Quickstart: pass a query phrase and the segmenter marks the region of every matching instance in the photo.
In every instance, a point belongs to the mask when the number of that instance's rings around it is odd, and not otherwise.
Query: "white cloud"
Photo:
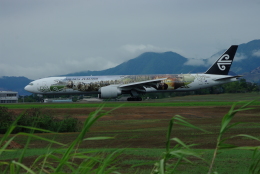
[[[122,50],[127,52],[129,55],[129,53],[134,54],[141,54],[145,52],[164,52],[169,51],[176,52],[180,54],[179,52],[183,52],[181,50],[169,48],[158,47],[150,44],[141,44],[137,45],[133,44],[128,44],[121,46],[121,48]]]
[[[16,64],[0,64],[0,72],[1,76],[24,76],[30,79],[34,80],[40,78],[51,76],[55,76],[60,75],[77,72],[91,70],[101,70],[113,67],[117,65],[115,63],[105,59],[101,57],[98,57],[94,58],[87,58],[79,60],[73,59],[69,59],[61,61],[62,62],[55,61],[52,63],[42,63],[41,65],[27,66],[23,66]],[[12,71],[9,70],[11,69]]]
[[[215,54],[209,58],[204,61],[203,59],[188,59],[188,61],[184,64],[187,65],[202,66],[208,67],[209,66],[210,66],[216,62],[216,60],[222,55],[219,51],[219,53]],[[245,55],[241,53],[237,53],[235,56],[234,61],[240,61],[247,58],[247,56],[245,56]]]
[[[200,66],[207,66],[207,64],[202,60],[204,59],[188,59],[186,63],[185,61],[185,65]]]
[[[207,59],[206,60],[206,65],[209,66],[213,65],[216,61],[222,54],[214,54],[214,55]]]
[[[175,52],[179,54],[181,54],[184,52],[180,49],[165,48],[161,47],[160,47],[149,44],[141,44],[137,45],[133,44],[127,44],[120,47],[120,51],[123,57],[128,58],[126,60],[134,58],[145,52],[166,52],[170,51]]]
[[[71,69],[75,70],[70,72],[76,72],[90,70],[92,71],[97,70],[102,70],[110,68],[116,66],[117,64],[113,62],[102,57],[90,57],[82,59],[78,60],[72,59],[65,60],[65,64],[64,66]],[[100,66],[101,65],[103,66]]]
[[[161,49],[152,45],[143,45],[145,44],[136,45],[126,44],[128,45],[123,45],[122,48],[123,49],[126,51],[131,52],[129,53],[144,52],[152,51],[155,52],[161,51],[164,49]]]
[[[208,58],[204,59],[191,59],[189,58],[187,62],[184,64],[188,65],[203,66],[208,67],[214,64],[218,58],[222,55],[222,53],[221,55],[222,51],[219,51],[219,52]]]
[[[223,54],[225,50],[221,51],[220,51],[212,56],[210,58],[206,59],[206,61],[204,65],[207,67],[213,65],[222,54],[222,52]],[[240,61],[247,58],[247,56],[244,56],[246,55],[240,53],[236,53],[234,60],[235,62]]]
[[[237,62],[247,58],[247,56],[245,56],[245,55],[241,53],[237,53],[235,56],[234,61]]]
[[[254,50],[252,53],[253,56],[260,57],[260,49],[258,50]]]

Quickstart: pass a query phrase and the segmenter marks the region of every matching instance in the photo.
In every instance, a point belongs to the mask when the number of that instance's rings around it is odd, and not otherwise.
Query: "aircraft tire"
[[[126,99],[128,100],[126,101],[142,101],[142,98],[140,97],[130,97]]]
[[[133,98],[127,98],[127,101],[133,101]]]

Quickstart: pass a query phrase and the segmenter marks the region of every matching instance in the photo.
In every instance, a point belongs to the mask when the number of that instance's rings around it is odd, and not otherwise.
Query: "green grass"
[[[215,166],[214,170],[218,171],[218,173],[233,173],[244,174],[248,168],[250,164],[252,155],[252,151],[244,150],[239,150],[231,149],[229,150],[222,150],[219,154],[217,160],[216,158]],[[126,148],[122,153],[119,158],[128,158],[125,160],[120,160],[118,163],[119,166],[123,166],[126,165],[130,168],[123,171],[129,171],[126,173],[131,173],[131,171],[136,171],[138,167],[131,168],[130,166],[137,165],[143,163],[148,163],[144,166],[138,172],[145,173],[150,173],[156,160],[158,160],[164,149],[139,148]],[[207,150],[203,149],[196,149],[195,152],[202,154],[203,158],[205,158],[205,161],[195,159],[193,160],[194,164],[190,164],[181,166],[178,173],[188,174],[189,173],[207,173],[209,165],[207,161],[211,160],[214,149]],[[16,150],[12,152],[6,152],[2,154],[0,160],[8,160],[19,158],[23,150]],[[24,157],[35,157],[46,153],[48,149],[44,148],[40,149],[28,149]],[[98,149],[79,149],[79,153],[86,150],[93,150],[93,151],[97,150],[101,152],[111,153],[117,149],[113,148],[100,148]],[[52,151],[56,149],[49,149]]]
[[[81,104],[76,103],[50,104],[40,104],[36,103],[32,104],[1,104],[0,106],[2,106],[6,107],[10,109],[20,109],[39,108],[87,108],[85,107],[97,108],[101,106],[106,107],[110,107],[112,108],[117,107],[122,104],[125,107],[165,107],[169,106],[170,107],[191,106],[230,106],[234,103],[233,102],[213,101],[206,101],[208,102],[203,101],[199,101],[193,102],[189,101],[180,101],[176,102],[163,102],[159,103],[147,102],[132,103],[130,102],[124,103],[114,102],[116,103],[105,102],[100,104],[94,103],[79,103]],[[258,106],[260,105],[260,101],[256,101],[252,104]],[[240,105],[242,105],[248,102],[249,101],[241,101]]]
[[[16,158],[18,159],[21,155],[23,150],[21,149],[15,149],[9,152],[5,152],[1,155],[0,160],[7,160],[16,159]],[[46,153],[47,151],[47,149],[45,148],[37,148],[35,149],[27,149],[26,154],[25,152],[25,157],[29,157],[42,155]]]
[[[125,148],[122,154],[123,155],[143,156],[158,158],[159,158],[164,149],[159,149],[141,148]],[[1,155],[0,160],[4,160],[13,159],[20,157],[21,153],[22,153],[22,149],[16,149],[9,152],[6,152]],[[45,153],[49,150],[53,151],[55,148],[48,149],[46,148],[35,148],[33,149],[27,149],[27,151],[25,155],[27,157],[29,157],[41,155]],[[86,148],[82,149],[78,149],[79,152],[81,152],[85,150],[93,150],[93,151],[97,150],[101,152],[105,152],[110,153],[118,149],[116,148]],[[62,151],[61,149],[60,151]],[[65,149],[64,150],[65,152]]]
[[[186,96],[176,97],[161,99],[146,100],[141,102],[111,102],[89,103],[29,103],[7,104],[0,104],[0,106],[4,106],[10,109],[18,109],[41,108],[78,108],[93,107],[97,108],[102,106],[107,107],[113,107],[111,108],[117,107],[122,104],[125,107],[157,107],[174,106],[178,107],[179,106],[230,106],[236,101],[241,101],[241,104],[244,104],[252,100],[257,100],[252,105],[260,105],[259,97],[260,99],[260,93],[236,93],[234,94],[221,94],[199,95],[190,95]]]
[[[216,94],[196,95],[178,96],[177,97],[160,99],[162,101],[195,101],[193,100],[200,101],[237,101],[246,101],[250,100],[250,101],[258,98],[259,100],[260,96],[260,92],[253,92],[251,93],[234,93]]]
[[[192,162],[192,164],[183,163],[179,163],[177,169],[173,172],[180,173],[207,173],[213,156],[217,137],[220,127],[226,127],[220,124],[220,119],[212,117],[206,119],[211,119],[211,124],[206,123],[196,125],[211,132],[202,132],[198,130],[191,129],[193,126],[187,123],[183,122],[181,117],[175,115],[175,120],[171,120],[173,125],[167,123],[170,121],[165,119],[149,120],[133,120],[99,121],[95,122],[95,117],[91,118],[89,117],[86,123],[87,127],[83,133],[45,134],[37,134],[38,137],[53,139],[64,144],[68,144],[67,149],[63,146],[53,146],[47,150],[46,145],[39,146],[37,145],[42,144],[41,139],[37,140],[33,137],[30,138],[30,144],[34,144],[37,149],[31,148],[29,144],[25,149],[10,151],[4,151],[0,156],[0,160],[11,160],[21,158],[36,158],[40,155],[50,152],[55,152],[57,148],[58,155],[54,157],[60,162],[54,172],[58,173],[68,168],[65,167],[70,166],[69,154],[74,154],[75,148],[82,157],[87,152],[96,153],[94,157],[99,161],[103,159],[103,155],[108,156],[114,152],[120,150],[119,156],[114,157],[118,160],[116,164],[119,168],[117,171],[124,173],[151,173],[155,162],[161,162],[164,158],[167,164],[174,164],[178,163],[178,157],[174,156],[180,150],[190,150],[202,156],[205,160],[201,160],[191,153],[184,157]],[[219,148],[214,163],[212,172],[216,171],[219,173],[247,173],[251,162],[253,152],[248,150],[242,150],[232,149],[224,150]],[[224,138],[243,133],[247,133],[259,138],[259,129],[260,125],[251,124],[241,124],[234,127],[223,135],[221,134],[220,140]],[[159,148],[137,148],[138,143],[143,143],[147,141],[151,143],[161,143],[155,146]],[[87,138],[92,137],[103,137],[107,136],[116,138],[96,141],[82,141],[86,138],[84,133],[87,133]],[[206,147],[211,148],[213,149],[203,149],[203,147],[198,147],[190,149],[189,146],[194,143],[200,143],[202,146],[208,143],[214,144]],[[128,103],[130,108],[136,104],[155,104],[152,106],[162,106],[161,103],[148,103],[142,102],[140,103]],[[16,137],[16,141],[23,144],[26,143],[26,138],[22,135]],[[206,118],[197,118],[190,117],[188,121],[200,123]],[[135,148],[130,148],[130,138],[137,142]],[[245,118],[251,118],[247,114],[247,117],[239,116],[236,121],[245,121]],[[249,142],[248,137],[242,137],[240,142]],[[208,105],[211,102],[188,102],[191,104],[203,103]],[[47,104],[54,106],[62,106],[65,104]],[[172,122],[178,122],[185,126],[176,125]],[[124,144],[116,147],[117,141]],[[177,142],[178,138],[187,144]],[[105,103],[111,105],[120,103]],[[259,118],[252,117],[252,118],[255,121]],[[110,161],[103,163],[110,165]],[[216,146],[221,147],[221,142]],[[169,126],[168,133],[167,130],[167,124]],[[168,139],[165,137],[166,131]],[[75,167],[75,171],[80,168]],[[174,139],[169,139],[173,137],[177,137]],[[12,167],[10,163],[10,172]],[[86,166],[83,163],[81,167]],[[226,103],[224,102],[215,102],[218,103]],[[93,162],[93,166],[97,165]],[[111,107],[106,105],[104,107]],[[230,110],[229,115],[232,113]],[[243,103],[247,103],[245,100]]]

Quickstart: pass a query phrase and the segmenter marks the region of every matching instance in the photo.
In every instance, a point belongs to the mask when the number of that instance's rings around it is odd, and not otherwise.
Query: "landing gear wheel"
[[[142,98],[140,97],[130,97],[126,99],[128,100],[126,101],[142,101]]]

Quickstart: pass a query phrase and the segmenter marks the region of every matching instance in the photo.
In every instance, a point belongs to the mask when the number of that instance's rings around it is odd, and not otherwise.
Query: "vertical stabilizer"
[[[216,62],[204,73],[207,74],[211,74],[224,75],[228,75],[228,73],[232,64],[236,51],[238,47],[238,45],[232,45]]]

